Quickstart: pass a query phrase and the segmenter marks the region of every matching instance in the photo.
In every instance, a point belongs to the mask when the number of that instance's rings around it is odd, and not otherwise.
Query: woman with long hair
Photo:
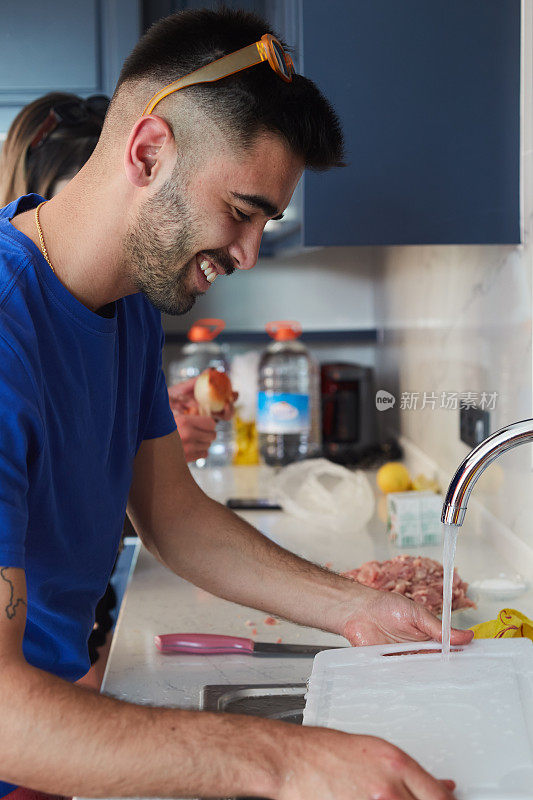
[[[37,99],[23,108],[14,119],[0,153],[0,208],[24,194],[36,193],[48,199],[58,192],[81,168],[92,154],[100,135],[109,99],[103,95],[97,95],[85,100],[73,94],[58,92],[52,92]]]

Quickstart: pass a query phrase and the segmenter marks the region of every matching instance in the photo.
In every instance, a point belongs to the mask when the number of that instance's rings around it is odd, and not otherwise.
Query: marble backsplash
[[[376,315],[384,334],[377,356],[377,386],[389,391],[397,397],[394,409],[380,413],[383,426],[398,431],[434,461],[442,474],[451,476],[469,449],[459,438],[459,415],[460,393],[468,393],[479,406],[483,392],[490,407],[490,430],[495,430],[513,421],[533,416],[532,372],[531,253],[528,247],[438,247],[382,248],[376,268],[378,285]],[[528,446],[503,455],[496,463],[490,466],[474,491],[476,497],[502,522],[533,547],[532,448]]]

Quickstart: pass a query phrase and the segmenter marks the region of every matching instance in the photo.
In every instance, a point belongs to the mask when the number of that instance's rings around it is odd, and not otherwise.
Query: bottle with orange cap
[[[318,365],[305,346],[299,339],[302,331],[301,325],[294,321],[275,321],[267,323],[266,330],[274,341],[267,346],[260,359],[257,416],[257,428],[259,436],[259,448],[262,459],[267,465],[278,466],[319,455],[321,442],[319,374]]]
[[[229,372],[229,367],[222,348],[219,342],[215,341],[225,326],[224,320],[216,318],[205,318],[196,321],[189,330],[187,335],[189,342],[183,346],[180,360],[171,362],[169,366],[169,380],[170,386],[196,376],[211,366],[221,372]],[[216,438],[210,446],[207,459],[200,459],[196,462],[197,466],[223,466],[231,463],[234,449],[232,421],[217,421],[217,433]]]

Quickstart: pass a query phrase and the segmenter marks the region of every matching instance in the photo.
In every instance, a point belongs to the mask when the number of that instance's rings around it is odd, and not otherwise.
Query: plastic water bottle
[[[225,322],[221,319],[207,318],[196,321],[188,332],[189,343],[182,348],[182,356],[180,360],[171,362],[169,366],[169,380],[171,385],[197,376],[206,369],[211,367],[223,372],[229,372],[229,367],[221,346],[215,339],[225,326]],[[233,425],[231,421],[222,420],[216,423],[216,437],[209,449],[207,458],[198,459],[195,463],[197,467],[212,466],[224,466],[232,462],[234,447]]]
[[[278,466],[319,455],[321,441],[319,374],[318,366],[306,347],[298,339],[302,330],[299,323],[288,321],[269,322],[265,329],[274,340],[262,354],[259,364],[259,375],[257,421],[260,455],[267,465]]]

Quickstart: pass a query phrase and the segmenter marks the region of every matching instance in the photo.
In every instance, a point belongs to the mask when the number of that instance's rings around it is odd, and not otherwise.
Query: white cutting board
[[[454,779],[457,784],[456,797],[460,800],[533,800],[533,643],[526,639],[503,639],[499,640],[476,640],[460,651],[453,651],[449,661],[444,661],[440,652],[424,652],[437,648],[436,643],[385,645],[324,651],[315,656],[302,724],[323,726],[348,732],[378,736],[399,746],[436,777]]]

